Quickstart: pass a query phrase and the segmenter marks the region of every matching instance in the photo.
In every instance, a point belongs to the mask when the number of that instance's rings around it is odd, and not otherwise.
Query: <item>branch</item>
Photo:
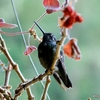
[[[40,43],[42,41],[38,36],[36,33],[36,31],[32,29],[35,27],[35,23],[34,23],[29,30],[30,35],[34,37],[34,39],[37,39]],[[47,13],[45,11],[37,20],[36,22],[39,22]]]
[[[17,89],[16,88],[15,93],[16,95],[21,93],[24,89],[27,89],[27,87],[37,82],[42,80],[42,79],[48,74],[44,73],[38,76],[39,77],[34,78],[31,80],[27,82],[25,82],[19,85]]]
[[[41,100],[46,100],[46,97],[48,90],[51,80],[50,81],[50,76],[47,76],[46,81],[44,92],[43,92]]]
[[[52,65],[48,70],[47,73],[49,74],[53,74],[54,68],[55,70],[55,65],[56,65],[58,58],[59,60],[60,55],[60,51],[63,44],[66,38],[68,33],[67,34],[67,29],[64,28],[62,29],[61,30],[62,37],[61,38],[57,43],[57,48],[56,52]]]
[[[5,43],[1,35],[0,36],[0,40],[1,46],[0,44],[0,49],[5,55],[8,60],[13,68],[14,71],[15,69],[15,71],[23,83],[24,82],[26,81],[19,68],[18,64],[15,63],[10,55],[8,51]],[[31,92],[30,88],[29,86],[26,90],[28,95],[28,99],[30,100],[34,100],[34,97]]]
[[[8,68],[5,68],[5,76],[4,87],[9,87],[9,82],[11,70],[12,70],[12,67],[9,63]]]
[[[12,98],[11,99],[11,95],[10,91],[8,91],[0,86],[0,96],[1,100],[11,100]]]
[[[2,93],[0,93],[0,96],[1,100],[4,100],[4,97]]]
[[[37,20],[36,22],[39,22],[47,13],[45,11]],[[32,30],[34,28],[35,24],[34,23],[30,29]]]

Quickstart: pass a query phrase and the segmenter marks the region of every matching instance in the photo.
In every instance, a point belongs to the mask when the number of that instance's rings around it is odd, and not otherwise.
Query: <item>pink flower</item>
[[[6,23],[4,20],[5,19],[0,19],[0,28],[14,28],[18,26],[15,24]]]
[[[43,0],[43,4],[46,9],[46,12],[49,14],[58,10],[59,8],[59,1],[57,0]]]
[[[38,49],[34,46],[27,46],[26,50],[24,51],[24,55],[28,56],[30,54],[34,51]]]

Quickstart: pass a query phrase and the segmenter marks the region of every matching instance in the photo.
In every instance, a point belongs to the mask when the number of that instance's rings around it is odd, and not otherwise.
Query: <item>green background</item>
[[[67,89],[65,92],[59,85],[51,76],[52,81],[48,92],[51,99],[52,100],[86,100],[90,97],[93,100],[99,100],[100,98],[94,98],[93,95],[95,94],[100,95],[100,0],[89,0],[91,1],[83,0],[78,0],[78,1],[75,5],[75,10],[81,14],[84,19],[84,23],[80,24],[79,23],[74,25],[70,32],[72,38],[73,37],[74,37],[78,39],[78,44],[80,48],[82,54],[82,58],[80,61],[76,61],[67,57],[66,55],[65,60],[65,61],[67,72],[68,73],[73,85],[73,89]],[[27,56],[24,56],[23,53],[25,49],[21,35],[15,36],[13,37],[2,35],[7,45],[7,47],[11,55],[15,62],[19,64],[20,69],[22,73],[25,77],[27,79],[31,79],[36,76],[37,76]],[[14,0],[20,23],[21,23],[22,29],[24,31],[28,31],[28,30],[32,25],[34,20],[37,20],[45,11],[45,9],[42,4],[42,0]],[[55,34],[56,38],[60,39],[60,35],[59,33],[60,31],[57,25],[57,20],[61,15],[61,13],[53,13],[53,14],[45,16],[39,23],[46,32],[51,32]],[[16,20],[10,0],[0,0],[0,18],[4,18],[5,21],[11,23],[17,24]],[[32,91],[35,96],[35,100],[40,100],[40,99],[43,89],[40,82],[38,82],[38,83],[31,86]],[[12,71],[10,80],[10,84],[13,88],[11,90],[14,95],[14,91],[20,82],[21,82],[17,75],[14,71]],[[37,51],[36,51],[31,54],[34,63],[39,73],[43,73],[45,71],[40,64],[38,59],[37,56]],[[4,72],[1,68],[0,73],[0,85],[3,85],[4,79]],[[6,66],[8,65],[8,61],[2,53],[0,53],[0,59],[4,62]],[[20,32],[19,28],[14,28],[16,29],[2,29],[3,31],[10,32]],[[19,100],[27,100],[27,96],[25,90],[20,98],[19,96]],[[31,45],[38,46],[39,42],[35,40],[31,36]],[[37,32],[40,37],[42,36],[41,32],[36,28]],[[26,41],[29,35],[25,35]],[[64,0],[60,0],[61,2]]]

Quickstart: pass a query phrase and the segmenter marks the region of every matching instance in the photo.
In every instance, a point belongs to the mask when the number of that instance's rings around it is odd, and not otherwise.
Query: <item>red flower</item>
[[[0,28],[14,28],[18,26],[15,24],[6,23],[4,20],[5,19],[0,19]]]
[[[63,28],[72,28],[73,24],[77,22],[82,22],[83,20],[83,18],[77,13],[73,10],[71,6],[66,6],[68,7],[64,7],[62,11],[64,13],[62,18],[57,19],[59,20],[59,27],[61,28],[65,27]]]
[[[27,46],[26,50],[24,51],[24,55],[28,56],[30,54],[34,51],[38,49],[34,46]]]
[[[49,14],[58,10],[59,8],[59,1],[57,0],[43,0],[43,4],[46,9],[46,12]]]
[[[78,14],[76,14],[75,18],[75,22],[82,22],[84,19]]]
[[[76,12],[74,12],[74,14],[66,19],[64,23],[63,24],[64,27],[67,28],[72,28],[72,25],[75,23],[76,19]]]
[[[70,6],[66,6],[68,7],[64,7],[62,11],[64,14],[63,16],[72,16],[74,13],[74,11],[72,7]]]
[[[74,39],[70,39],[68,43],[65,45],[64,46],[63,50],[64,48],[64,52],[67,56],[72,58],[76,60],[80,60],[81,58],[81,54],[78,46],[77,45],[77,39],[73,38]]]

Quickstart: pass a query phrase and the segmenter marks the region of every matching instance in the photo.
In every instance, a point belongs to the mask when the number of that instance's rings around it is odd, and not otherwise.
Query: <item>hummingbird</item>
[[[41,64],[47,71],[51,66],[53,62],[55,55],[57,47],[57,41],[54,35],[55,34],[43,32],[45,31],[40,27],[38,23],[34,21],[34,22],[41,31],[43,34],[43,38],[41,43],[39,44],[38,49],[38,57]],[[62,50],[60,52],[60,57],[57,62],[55,66],[55,70],[54,71],[53,76],[58,83],[59,83],[62,88],[66,90],[66,88],[71,88],[72,86],[72,84],[69,78],[67,73],[66,72],[66,67],[64,63],[64,54]]]

